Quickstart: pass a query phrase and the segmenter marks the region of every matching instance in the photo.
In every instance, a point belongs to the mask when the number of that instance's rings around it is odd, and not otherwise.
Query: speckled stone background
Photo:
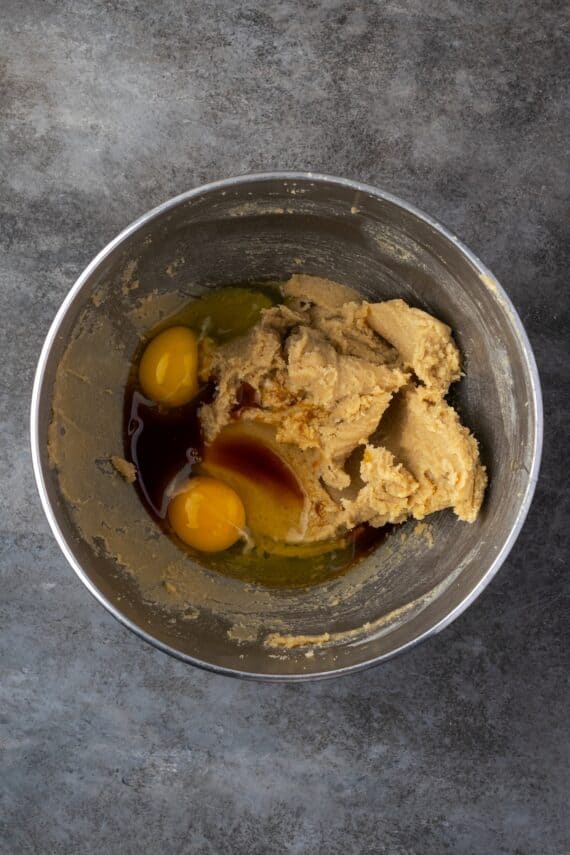
[[[569,381],[567,106],[565,86],[568,14],[557,0],[399,0],[356,3],[343,0],[160,0],[3,0],[0,4],[0,324],[1,328],[0,851],[4,853],[311,853],[564,855],[570,851],[568,815],[568,571]],[[506,287],[522,315],[537,355],[545,392],[546,442],[541,482],[527,524],[504,569],[472,608],[441,635],[388,665],[338,681],[290,686],[246,684],[194,670],[146,646],[99,607],[67,566],[48,529],[34,488],[28,445],[28,409],[35,362],[54,313],[71,284],[96,251],[140,213],[184,189],[228,175],[276,168],[309,169],[360,179],[401,195],[443,220],[486,261]]]

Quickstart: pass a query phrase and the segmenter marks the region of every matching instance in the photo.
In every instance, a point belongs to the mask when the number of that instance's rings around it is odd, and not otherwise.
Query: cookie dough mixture
[[[220,449],[239,435],[257,441],[272,449],[298,481],[302,503],[281,501],[281,531],[275,531],[275,513],[267,533],[287,543],[316,542],[338,538],[363,522],[378,527],[412,518],[419,520],[436,511],[451,507],[460,519],[472,523],[479,512],[487,480],[476,440],[445,399],[450,385],[461,378],[460,356],[448,326],[423,311],[408,306],[402,299],[370,304],[347,287],[313,276],[295,275],[284,285],[284,303],[263,310],[260,321],[246,334],[210,350],[200,368],[202,379],[214,379],[218,390],[214,401],[201,407],[200,416],[206,443],[203,471],[232,481]],[[248,523],[263,532],[265,502],[252,496]]]

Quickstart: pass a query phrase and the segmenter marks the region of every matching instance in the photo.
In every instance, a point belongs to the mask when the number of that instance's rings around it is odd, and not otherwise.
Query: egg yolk
[[[171,406],[179,406],[189,402],[198,393],[198,342],[195,333],[187,327],[175,326],[161,332],[148,344],[142,356],[139,367],[139,381],[145,395],[153,401]]]
[[[230,487],[218,479],[202,476],[197,476],[189,480],[181,492],[174,496],[168,505],[168,519],[178,537],[187,544],[203,552],[215,552],[225,550],[234,544],[240,537],[245,524],[245,511],[243,503],[238,494]]]

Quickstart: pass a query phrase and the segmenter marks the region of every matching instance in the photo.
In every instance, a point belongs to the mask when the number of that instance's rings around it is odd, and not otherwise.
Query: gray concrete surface
[[[0,288],[2,435],[0,450],[0,850],[4,853],[326,853],[562,855],[570,851],[568,816],[568,547],[564,529],[568,524],[568,268],[567,102],[564,98],[568,16],[561,1],[392,0],[362,3],[339,0],[201,0],[132,0],[2,0],[0,7]],[[504,569],[475,605],[442,635],[384,667],[338,681],[289,687],[240,683],[191,669],[146,646],[98,607],[67,566],[46,526],[33,483],[28,446],[28,410],[35,360],[59,302],[92,255],[132,218],[172,195],[210,179],[274,167],[318,170],[371,182],[411,200],[449,225],[491,266],[519,308],[536,351],[545,391],[546,443],[542,476],[529,520]]]

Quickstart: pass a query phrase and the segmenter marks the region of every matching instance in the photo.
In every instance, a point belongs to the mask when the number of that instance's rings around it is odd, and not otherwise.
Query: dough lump
[[[203,406],[200,415],[207,444],[212,442],[236,417],[236,404],[245,385],[250,390],[250,405],[239,408],[239,423],[263,426],[265,437],[297,474],[307,499],[302,526],[290,530],[290,541],[317,541],[338,537],[363,522],[375,526],[404,522],[409,516],[419,520],[436,511],[451,507],[460,519],[473,523],[479,511],[488,477],[480,461],[478,443],[445,398],[450,385],[461,377],[460,355],[448,326],[425,312],[408,306],[402,299],[369,304],[348,287],[317,277],[296,274],[284,286],[284,303],[264,310],[260,322],[243,336],[213,350],[201,370],[204,378],[215,378],[218,392],[213,402]]]

